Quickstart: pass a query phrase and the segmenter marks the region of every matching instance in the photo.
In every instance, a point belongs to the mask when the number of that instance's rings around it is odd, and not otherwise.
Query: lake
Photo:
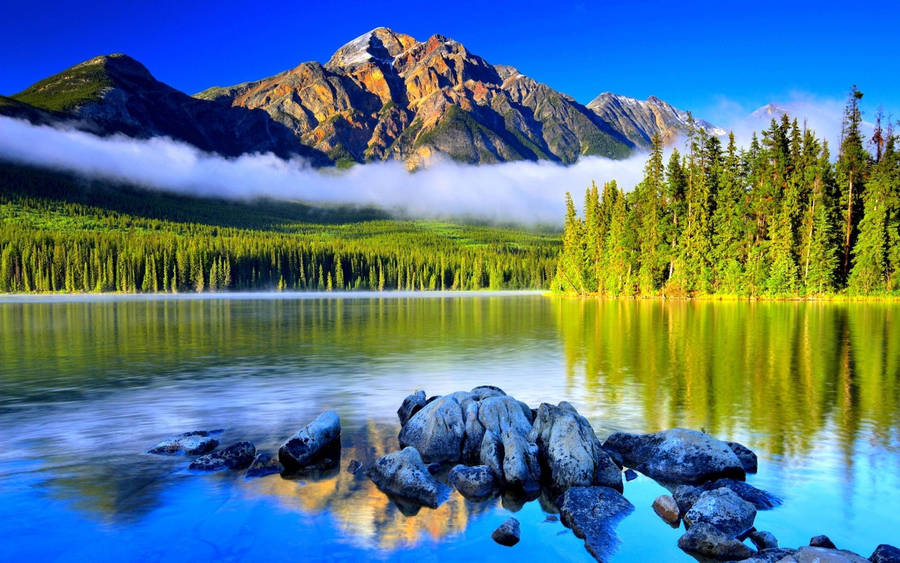
[[[703,429],[716,437],[744,442],[760,456],[759,472],[747,481],[784,498],[784,505],[758,514],[755,527],[774,532],[783,547],[797,547],[824,532],[839,546],[868,556],[878,543],[898,543],[900,524],[900,305],[879,303],[782,303],[580,300],[530,294],[352,293],[127,297],[0,297],[0,551],[2,561],[395,560],[402,561],[591,559],[580,540],[547,513],[553,507],[536,500],[522,506],[509,498],[473,504],[455,493],[440,508],[406,516],[365,478],[344,471],[350,459],[369,460],[397,448],[397,409],[406,395],[421,387],[431,396],[491,383],[530,405],[568,400],[591,421],[600,439],[617,430],[649,432],[676,426]],[[326,408],[338,411],[343,425],[341,469],[316,480],[290,480],[277,475],[247,481],[237,474],[199,474],[187,471],[186,458],[147,455],[146,450],[165,437],[188,430],[223,428],[222,443],[244,439],[270,451]],[[625,495],[637,508],[616,528],[621,541],[612,561],[694,561],[676,547],[680,533],[655,516],[650,504],[666,489],[643,476],[625,484]],[[489,533],[513,513],[522,525],[522,541],[511,549],[494,544]]]

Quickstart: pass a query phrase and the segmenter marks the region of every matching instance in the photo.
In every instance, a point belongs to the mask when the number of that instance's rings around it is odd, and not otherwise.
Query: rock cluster
[[[795,549],[779,547],[775,534],[753,527],[757,511],[772,509],[783,502],[778,497],[744,482],[745,474],[757,471],[757,457],[749,448],[735,442],[722,442],[702,432],[677,428],[650,434],[613,433],[602,445],[589,422],[567,401],[554,405],[543,403],[535,410],[493,386],[484,386],[430,398],[421,390],[406,397],[397,412],[401,427],[398,439],[401,449],[364,463],[352,459],[346,471],[366,476],[408,516],[416,514],[422,506],[436,509],[454,489],[472,503],[502,496],[503,506],[515,511],[538,495],[545,510],[559,513],[559,520],[585,542],[586,549],[598,560],[605,560],[618,544],[615,527],[636,508],[623,496],[623,472],[631,482],[641,473],[670,488],[672,494],[659,496],[651,507],[664,521],[676,528],[683,522],[686,532],[678,539],[678,547],[701,560],[746,561],[751,563],[825,561],[888,563],[900,562],[900,549],[886,544],[879,545],[867,560],[854,553],[838,549],[827,536],[813,536],[808,545]],[[246,478],[277,473],[315,475],[317,470],[334,469],[340,461],[341,427],[337,413],[327,410],[287,439],[276,453],[258,452],[253,444],[244,440],[215,451],[219,441],[211,436],[219,431],[192,431],[164,440],[149,450],[149,454],[198,456],[189,465],[193,471],[245,470]],[[520,542],[520,522],[511,517],[491,534],[500,545],[512,546]]]

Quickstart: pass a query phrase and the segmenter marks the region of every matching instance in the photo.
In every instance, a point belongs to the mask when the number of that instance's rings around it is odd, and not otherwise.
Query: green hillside
[[[262,201],[252,203],[194,198],[78,178],[71,175],[0,163],[0,292],[109,291],[194,291],[244,289],[334,290],[347,289],[421,289],[546,288],[553,274],[560,242],[557,233],[533,232],[481,225],[462,225],[431,221],[395,220],[377,210],[346,207],[313,207],[296,202]]]

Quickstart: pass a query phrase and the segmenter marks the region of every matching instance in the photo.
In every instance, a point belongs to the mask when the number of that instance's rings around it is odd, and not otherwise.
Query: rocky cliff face
[[[644,101],[607,92],[601,94],[586,106],[601,119],[620,132],[637,147],[644,149],[650,148],[653,135],[659,134],[666,145],[688,131],[690,118],[687,112],[678,109],[664,101],[652,96]],[[707,133],[718,136],[725,135],[725,131],[703,120],[694,118],[695,126],[706,130]]]
[[[124,55],[99,56],[41,81],[10,98],[0,98],[0,114],[13,115],[44,123],[62,120],[102,134],[121,133],[135,137],[168,136],[225,155],[270,151],[282,156],[304,155],[317,164],[402,159],[412,168],[426,164],[440,154],[466,163],[489,163],[528,159],[571,163],[588,154],[620,159],[649,146],[651,136],[658,131],[669,141],[687,128],[687,114],[654,97],[644,102],[604,93],[587,106],[506,66],[493,66],[455,40],[435,35],[422,42],[386,28],[378,28],[344,45],[324,64],[308,62],[269,78],[227,87],[212,87],[192,97],[156,80],[142,64]]]
[[[524,159],[547,159],[570,163],[580,156],[593,154],[616,158],[627,156],[635,145],[594,113],[572,99],[505,66],[493,66],[456,41],[435,34],[424,42],[380,27],[342,46],[326,64],[306,63],[267,79],[225,88],[213,88],[197,94],[198,98],[228,103],[235,107],[265,110],[273,119],[294,131],[304,142],[336,159],[343,158],[359,162],[390,159],[406,160],[415,165],[426,162],[437,152],[463,162],[486,163]]]

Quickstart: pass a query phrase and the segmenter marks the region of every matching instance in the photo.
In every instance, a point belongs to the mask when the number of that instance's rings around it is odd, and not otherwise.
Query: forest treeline
[[[871,139],[862,133],[861,92],[854,85],[845,108],[838,157],[832,160],[827,143],[786,115],[773,122],[744,149],[737,147],[732,133],[726,145],[703,130],[691,126],[683,153],[674,150],[666,163],[660,138],[655,138],[642,181],[627,194],[613,181],[586,189],[583,216],[578,216],[571,195],[567,194],[563,247],[552,286],[556,291],[616,295],[674,295],[811,296],[844,292],[855,295],[896,293],[900,288],[900,156],[893,127],[882,127],[879,114]]]
[[[356,220],[346,211],[329,215],[308,207],[293,212],[289,203],[241,204],[168,195],[144,190],[89,186],[59,174],[4,165],[0,205],[0,292],[193,292],[231,290],[341,290],[360,289],[449,290],[547,288],[554,272],[559,246],[558,234],[529,232],[488,226],[447,224],[435,222],[372,219],[372,212],[364,209]],[[308,222],[311,215],[338,220],[330,224]],[[239,229],[226,225],[248,225]]]

